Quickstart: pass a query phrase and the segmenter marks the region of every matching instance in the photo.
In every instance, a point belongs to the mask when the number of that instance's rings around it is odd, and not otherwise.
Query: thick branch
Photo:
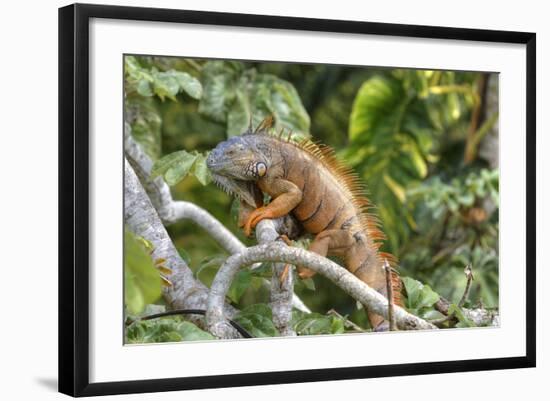
[[[154,248],[152,255],[154,259],[162,258],[166,260],[165,264],[173,273],[167,277],[173,285],[164,289],[163,295],[169,305],[174,309],[205,309],[209,291],[207,287],[193,277],[193,273],[179,255],[157,213],[134,171],[125,158],[124,218],[126,223],[131,231],[151,242]],[[222,304],[223,314],[229,317],[235,315],[235,309],[230,306]],[[203,325],[202,319],[194,318],[195,323]]]
[[[288,247],[278,242],[248,248],[244,252],[230,256],[221,267],[212,284],[208,302],[206,318],[209,331],[220,338],[228,338],[231,328],[224,318],[223,309],[223,300],[235,275],[240,268],[259,262],[267,261],[272,262],[281,262],[304,266],[324,275],[362,304],[367,306],[373,312],[388,318],[388,302],[386,298],[339,265],[325,258],[311,252],[295,247]],[[422,319],[410,314],[400,307],[396,306],[394,310],[395,318],[398,328],[407,330],[430,329],[437,329],[437,327]]]
[[[295,336],[296,334],[291,326],[294,279],[293,273],[285,270],[285,263],[275,263],[273,266],[271,282],[270,303],[274,325],[282,336]],[[259,244],[267,244],[278,240],[280,236],[279,233],[281,230],[277,221],[267,220],[263,220],[256,226],[256,235]]]
[[[182,219],[189,219],[198,225],[206,231],[225,249],[231,254],[242,251],[245,247],[235,236],[207,211],[189,202],[173,200],[169,187],[165,182],[162,177],[157,177],[151,181],[150,176],[153,164],[152,160],[146,155],[130,134],[131,129],[128,123],[125,126],[125,152],[130,162],[134,168],[153,204],[164,224],[172,224]]]

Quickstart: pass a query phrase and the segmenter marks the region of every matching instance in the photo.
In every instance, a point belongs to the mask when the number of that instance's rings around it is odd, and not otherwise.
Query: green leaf
[[[160,175],[163,175],[168,185],[172,186],[178,183],[186,177],[197,158],[197,154],[193,154],[182,150],[169,154],[158,160],[154,163],[151,174],[151,178],[154,178]]]
[[[137,92],[142,96],[148,97],[153,96],[153,91],[152,91],[150,83],[146,80],[145,79],[141,79],[138,84],[137,87]]]
[[[172,100],[176,100],[175,96],[176,96],[179,90],[179,84],[178,80],[172,73],[168,72],[158,72],[153,75],[154,79],[153,84],[153,92],[163,100],[166,96]]]
[[[211,173],[206,164],[207,155],[198,154],[195,161],[193,173],[197,179],[202,185],[206,185],[210,183],[212,179]]]
[[[212,340],[215,338],[211,334],[198,328],[195,324],[186,321],[182,321],[178,326],[178,332],[181,336],[183,341],[199,341]]]
[[[250,271],[246,270],[240,270],[236,275],[227,294],[227,295],[231,300],[232,302],[237,303],[245,292],[249,287],[252,279],[252,275]]]
[[[283,128],[305,136],[309,136],[310,118],[302,103],[299,95],[293,85],[288,82],[273,75],[267,74],[257,74],[251,86],[249,98],[252,99],[252,113],[259,121],[271,114],[275,119],[275,130],[279,130]]]
[[[407,307],[413,314],[420,314],[423,309],[432,307],[441,297],[427,285],[408,277],[401,277],[407,294]]]
[[[206,285],[210,286],[216,273],[221,265],[223,264],[227,257],[223,255],[217,254],[205,258],[200,262],[199,267],[195,273],[196,278]]]
[[[243,90],[237,90],[235,94],[235,99],[230,107],[227,118],[227,133],[228,137],[239,135],[246,131],[250,123],[251,115],[250,105],[248,99]]]
[[[317,313],[307,313],[299,311],[292,311],[292,326],[298,335],[307,335],[330,334],[338,334],[344,332],[344,320],[338,317],[324,315]]]
[[[421,292],[423,285],[418,281],[408,277],[401,277],[402,282],[405,288],[407,296],[407,305],[408,309],[415,309],[419,302]]]
[[[161,119],[152,97],[134,96],[129,95],[125,101],[125,116],[126,120],[131,126],[132,136],[152,159],[155,160],[160,156],[161,131]]]
[[[144,321],[137,321],[131,324],[126,330],[126,341],[129,343],[148,343],[169,342],[192,341],[199,341],[212,340],[215,338],[210,334],[202,330],[192,323],[187,321],[182,321],[181,317],[177,316],[166,317]]]
[[[448,310],[448,314],[456,316],[460,323],[455,326],[457,327],[475,327],[475,324],[464,315],[461,309],[455,304],[451,304]]]
[[[315,291],[315,283],[313,279],[311,278],[306,279],[302,280],[302,282],[307,289],[313,291]]]
[[[201,99],[203,91],[200,81],[189,74],[185,72],[177,71],[172,71],[173,75],[177,81],[181,90],[185,91],[188,95],[195,99]]]
[[[238,313],[234,320],[238,323],[254,337],[274,337],[279,335],[279,334],[272,321],[271,309],[266,304],[255,304],[244,309]]]
[[[336,317],[331,317],[331,333],[334,334],[340,334],[345,332],[345,327],[344,320]]]
[[[421,292],[420,297],[420,301],[418,305],[418,308],[424,308],[433,306],[436,302],[438,302],[440,298],[439,294],[438,294],[434,291],[428,285],[424,285]]]
[[[190,265],[191,261],[191,258],[188,252],[184,249],[180,247],[177,248],[178,253],[183,260],[184,260],[187,265]]]
[[[350,122],[349,136],[352,141],[360,139],[363,143],[368,142],[377,136],[398,133],[399,123],[402,114],[401,110],[406,103],[407,99],[399,82],[378,76],[375,76],[364,83],[361,87],[354,101]]]
[[[227,111],[235,96],[235,87],[242,71],[244,67],[243,63],[216,61],[209,61],[204,66],[201,73],[202,75],[203,95],[199,103],[199,113],[203,114],[217,122],[224,123],[227,121]]]
[[[386,184],[397,198],[398,198],[401,203],[405,203],[406,197],[405,189],[388,175],[386,173],[383,178]]]
[[[204,93],[199,104],[199,112],[218,122],[227,123],[227,136],[239,135],[246,131],[251,121],[255,125],[269,115],[274,115],[276,131],[282,128],[290,130],[303,136],[308,136],[310,123],[309,116],[302,103],[298,93],[292,84],[273,75],[257,73],[254,69],[245,70],[243,63],[213,61],[206,63],[202,73],[202,78]]]
[[[160,298],[162,285],[160,275],[156,269],[148,251],[132,232],[125,228],[124,249],[124,254],[125,302],[129,312],[136,315],[142,312],[147,304],[152,303]]]

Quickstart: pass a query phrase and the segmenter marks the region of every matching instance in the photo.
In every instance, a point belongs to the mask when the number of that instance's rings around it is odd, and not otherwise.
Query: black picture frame
[[[536,89],[536,33],[424,26],[257,15],[98,5],[74,4],[59,9],[59,391],[72,396],[82,396],[211,388],[378,377],[535,367],[536,361],[536,295],[535,291],[536,257],[535,151]],[[527,240],[526,247],[527,284],[526,293],[526,354],[520,357],[356,367],[160,379],[94,383],[89,382],[89,213],[89,121],[88,117],[89,103],[89,23],[91,18],[169,22],[227,26],[362,34],[523,44],[526,48],[526,130],[527,134],[526,217]]]

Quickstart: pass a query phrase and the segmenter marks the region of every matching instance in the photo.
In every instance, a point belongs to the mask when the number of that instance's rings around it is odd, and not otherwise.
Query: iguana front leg
[[[268,179],[258,181],[258,185],[262,191],[267,193],[272,196],[272,200],[267,206],[263,206],[255,210],[249,215],[244,227],[245,236],[250,236],[252,230],[262,219],[275,219],[286,215],[292,211],[302,200],[302,192],[295,184],[282,178],[277,179]]]

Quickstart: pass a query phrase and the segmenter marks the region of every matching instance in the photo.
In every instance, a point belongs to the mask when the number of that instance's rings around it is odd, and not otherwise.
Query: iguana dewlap
[[[377,218],[368,212],[369,204],[363,187],[355,174],[335,158],[330,148],[317,145],[308,140],[297,142],[274,135],[269,132],[271,120],[267,119],[258,128],[218,144],[208,157],[207,164],[213,175],[214,181],[227,191],[240,198],[250,212],[244,222],[244,229],[247,236],[261,219],[281,217],[291,213],[304,229],[315,236],[308,250],[324,256],[336,256],[341,258],[346,268],[371,287],[386,296],[386,279],[384,267],[384,258],[392,265],[396,263],[394,256],[378,251],[384,236],[379,229]],[[392,274],[394,302],[400,304],[400,280],[396,274]],[[381,316],[369,313],[369,319],[373,328],[382,328],[384,320]],[[298,266],[299,276],[303,278],[313,276],[313,271]],[[271,196],[271,202],[264,206],[262,192]]]

